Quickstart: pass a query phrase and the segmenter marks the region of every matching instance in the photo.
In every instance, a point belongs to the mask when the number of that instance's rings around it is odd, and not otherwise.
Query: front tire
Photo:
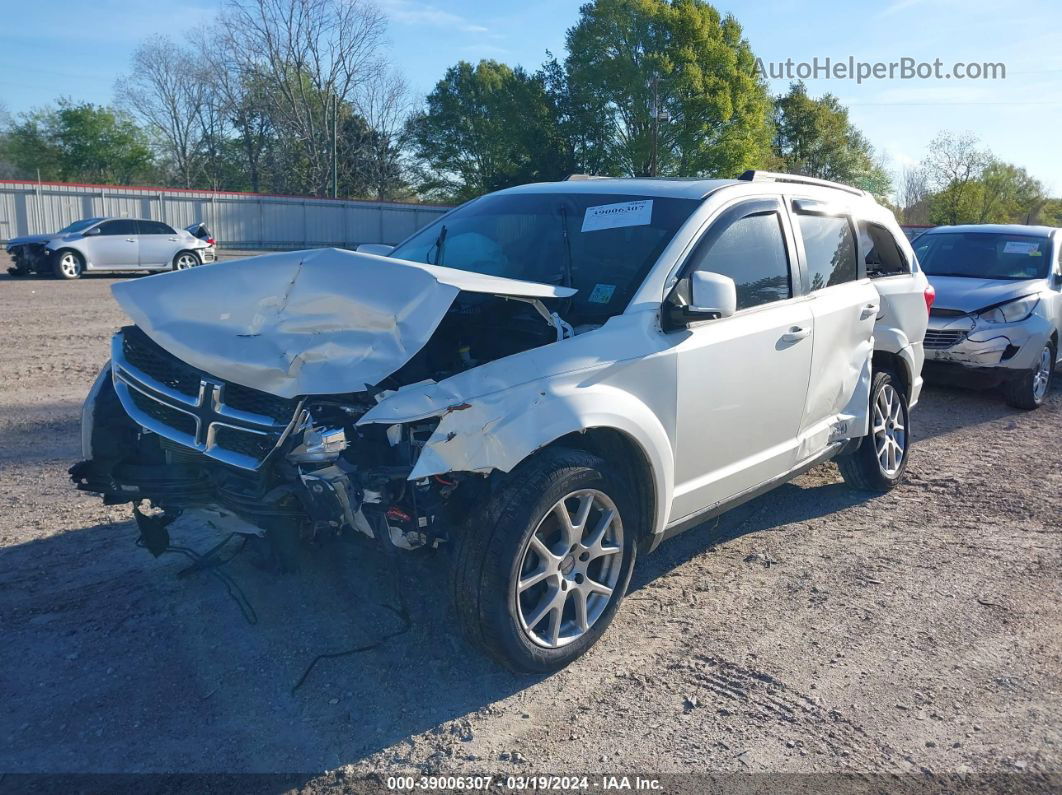
[[[56,278],[64,280],[75,280],[81,277],[84,270],[84,260],[78,252],[71,250],[61,250],[56,253],[53,268],[53,272]]]
[[[848,485],[859,490],[883,493],[892,489],[901,482],[908,462],[910,438],[908,397],[900,381],[888,369],[874,372],[870,400],[870,430],[854,452],[837,459],[838,467],[843,478]]]
[[[470,639],[503,665],[518,673],[542,673],[560,670],[588,650],[600,637],[613,619],[628,585],[636,557],[638,529],[630,489],[603,459],[582,451],[554,447],[538,453],[504,478],[480,509],[474,512],[455,542],[452,582],[455,606],[462,628]]]
[[[1042,405],[1050,392],[1053,379],[1057,352],[1053,342],[1047,341],[1035,366],[1018,377],[1004,384],[1003,391],[1006,402],[1013,407],[1025,410],[1033,410]]]

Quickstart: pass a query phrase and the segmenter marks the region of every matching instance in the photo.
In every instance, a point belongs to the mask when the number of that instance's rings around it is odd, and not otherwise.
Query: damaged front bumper
[[[195,515],[221,530],[289,539],[312,538],[351,532],[379,539],[391,546],[409,549],[446,540],[444,503],[457,484],[458,476],[408,481],[419,451],[439,420],[386,427],[375,425],[360,429],[355,423],[373,404],[368,394],[286,399],[217,379],[173,357],[135,327],[126,327],[113,338],[112,361],[94,384],[82,413],[83,460],[69,471],[79,489],[100,494],[108,504],[133,503],[145,546],[158,555],[167,545],[166,526],[182,514]],[[145,500],[153,510],[138,510]]]
[[[32,273],[44,273],[50,266],[53,253],[46,248],[45,244],[37,243],[12,245],[6,250],[13,262],[13,267],[8,268],[8,272],[13,275],[24,275]]]
[[[1024,320],[1013,323],[988,323],[970,315],[942,318],[931,318],[924,342],[927,371],[941,373],[967,368],[978,370],[982,376],[1001,380],[1032,368],[1037,361],[1045,341],[1049,338],[1051,331],[1050,322],[1034,313]]]

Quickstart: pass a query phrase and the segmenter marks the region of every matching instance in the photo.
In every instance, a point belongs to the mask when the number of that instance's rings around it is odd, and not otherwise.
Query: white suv
[[[522,186],[475,199],[410,237],[387,256],[326,250],[271,255],[114,285],[113,292],[134,323],[114,336],[111,362],[92,388],[82,416],[85,460],[70,470],[79,487],[134,506],[143,544],[157,555],[168,549],[170,522],[205,519],[227,531],[268,535],[289,564],[298,538],[361,532],[392,548],[449,547],[457,614],[468,634],[503,663],[519,671],[549,671],[567,664],[596,641],[617,611],[639,553],[834,456],[846,481],[860,488],[886,491],[902,479],[909,451],[909,412],[921,390],[922,344],[932,292],[892,214],[859,190],[802,178],[751,172],[736,180],[591,179]]]

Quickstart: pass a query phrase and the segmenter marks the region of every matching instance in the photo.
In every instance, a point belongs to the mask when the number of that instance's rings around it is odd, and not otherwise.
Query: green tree
[[[408,130],[415,155],[430,171],[422,174],[421,189],[430,194],[462,199],[525,182],[560,179],[569,173],[570,166],[557,131],[555,111],[542,74],[530,75],[519,67],[515,68],[485,59],[475,66],[463,61],[450,68],[428,96],[425,109],[410,118]]]
[[[755,58],[734,16],[724,16],[703,0],[595,0],[581,7],[579,21],[567,33],[566,73],[573,99],[582,105],[585,115],[602,115],[606,123],[595,146],[607,154],[608,167],[614,174],[645,175],[652,173],[683,176],[712,175],[733,176],[746,169],[763,165],[770,151],[770,101],[763,81],[755,74]]]
[[[1043,185],[1029,174],[1024,168],[992,158],[984,170],[979,181],[980,204],[977,223],[1005,223],[1010,222],[1033,223],[1047,198]]]
[[[848,111],[834,95],[826,94],[817,100],[809,96],[803,81],[792,84],[787,94],[777,98],[774,104],[775,130],[773,144],[773,153],[777,170],[845,183],[868,191],[881,199],[891,191],[891,177],[877,158],[868,140],[849,120]]]
[[[7,156],[25,177],[36,176],[38,168],[42,178],[69,181],[96,182],[108,184],[125,184],[144,180],[153,173],[153,158],[147,135],[126,115],[110,108],[84,103],[78,104],[62,99],[56,108],[39,110],[24,114],[11,128],[8,134]]]
[[[934,194],[929,198],[929,217],[932,224],[956,224],[976,222],[981,204],[979,184],[986,167],[991,160],[990,153],[979,148],[979,140],[971,134],[958,134],[942,131],[929,143],[929,154],[921,163]]]

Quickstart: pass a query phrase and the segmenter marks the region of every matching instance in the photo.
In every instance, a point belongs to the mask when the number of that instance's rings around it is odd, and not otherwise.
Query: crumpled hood
[[[42,244],[47,242],[58,235],[55,232],[48,234],[27,235],[14,238],[8,240],[5,245],[9,247],[15,245],[22,245],[38,243]]]
[[[144,332],[172,355],[217,377],[283,397],[365,391],[399,369],[425,345],[460,291],[538,298],[570,297],[576,290],[492,276],[338,249],[320,249],[259,256],[117,283],[111,289],[121,307]]]
[[[974,312],[1014,299],[1038,292],[1043,284],[1043,280],[1039,279],[1015,281],[956,277],[926,275],[937,292],[934,304],[936,308],[957,310],[964,312]]]

